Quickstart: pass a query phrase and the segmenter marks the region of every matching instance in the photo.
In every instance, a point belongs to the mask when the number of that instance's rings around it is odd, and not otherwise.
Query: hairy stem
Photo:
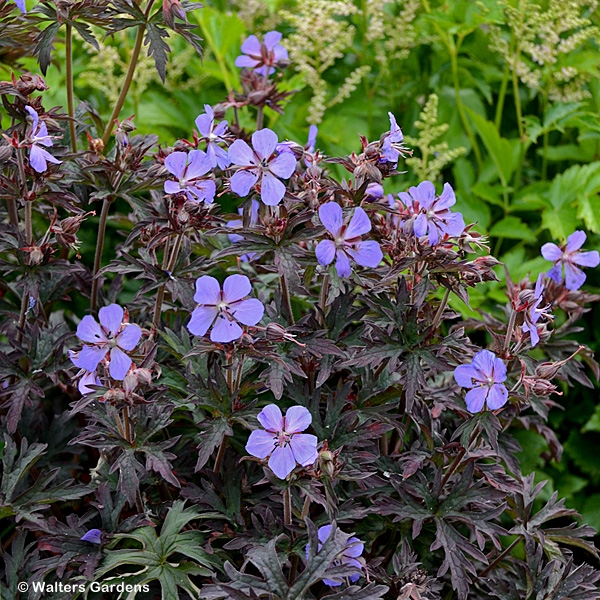
[[[146,29],[145,25],[141,24],[138,28],[137,34],[128,69],[122,88],[106,127],[102,140],[105,146],[107,145],[114,126],[115,121],[118,117],[124,104],[133,80],[140,54]],[[146,9],[146,17],[149,13],[154,0],[150,0]]]
[[[216,475],[220,472],[221,468],[224,458],[226,449],[228,442],[228,436],[224,435],[220,444],[218,452],[216,457],[213,471]]]
[[[180,232],[177,238],[174,246],[169,255],[169,239],[166,243],[163,257],[162,270],[167,272],[170,275],[174,269],[181,247],[183,239],[183,232]],[[166,288],[166,282],[159,287],[155,303],[153,321],[153,327],[157,329],[160,321],[160,317]]]
[[[431,329],[433,335],[437,329],[440,324],[443,313],[447,305],[449,297],[451,292],[450,288],[446,288],[445,291],[444,296],[435,314]]]
[[[326,274],[323,280],[319,296],[319,303],[318,305],[320,309],[318,316],[318,319],[321,324],[324,324],[325,318],[326,303],[328,295],[330,280],[330,275]]]
[[[68,23],[66,25],[65,42],[66,46],[65,50],[66,56],[66,75],[67,97],[67,106],[68,114],[70,118],[69,123],[69,127],[71,142],[71,148],[72,152],[77,152],[77,148],[76,127],[74,111],[74,91],[73,68],[72,32],[72,25]]]
[[[132,444],[133,442],[131,426],[131,422],[129,410],[129,406],[124,406],[123,411],[123,419],[125,438],[128,443]]]
[[[291,301],[287,281],[285,274],[282,274],[280,277],[281,288],[282,292],[282,297],[287,310],[290,322],[293,325],[295,322],[291,304]]]
[[[504,354],[507,355],[510,348],[510,344],[512,340],[512,335],[514,328],[516,320],[517,315],[516,311],[512,310],[507,329],[504,346]]]
[[[111,202],[106,198],[103,202],[98,230],[94,262],[93,271],[93,276],[91,296],[91,310],[94,311],[97,309],[97,300],[99,284],[99,280],[97,276],[101,266],[101,262],[106,230],[106,226],[109,209]]]
[[[478,578],[484,577],[497,565],[521,542],[521,538],[519,536],[493,560],[478,576]]]
[[[311,498],[307,495],[305,497],[301,514],[301,520],[304,521],[305,519],[309,514],[310,507],[311,503]]]
[[[264,110],[262,106],[259,106],[257,110],[257,116],[256,129],[258,130],[263,128],[264,114]]]
[[[284,522],[287,526],[292,524],[292,511],[291,492],[290,487],[286,487],[283,491],[283,498],[284,518]]]

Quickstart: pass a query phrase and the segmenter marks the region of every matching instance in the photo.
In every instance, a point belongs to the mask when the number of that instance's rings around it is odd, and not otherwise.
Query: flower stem
[[[301,514],[301,520],[304,521],[305,519],[309,514],[310,507],[311,503],[311,498],[307,495],[306,494]]]
[[[285,525],[292,525],[292,511],[291,492],[289,486],[284,489],[283,494],[284,521]]]
[[[319,297],[319,303],[318,305],[320,309],[318,316],[318,319],[321,324],[324,324],[325,318],[326,303],[328,295],[330,280],[330,275],[327,273],[324,278],[322,284]]]
[[[503,114],[504,103],[510,77],[510,64],[507,62],[504,72],[496,107],[495,120],[496,129],[500,130],[501,123]]]
[[[514,328],[516,320],[517,315],[516,311],[512,310],[507,329],[504,346],[504,354],[507,355],[509,351],[511,340],[512,342],[512,335]]]
[[[478,578],[484,577],[516,547],[521,540],[521,537],[518,537],[493,560],[478,576]]]
[[[74,92],[73,69],[72,31],[72,25],[67,22],[65,36],[66,72],[67,102],[68,114],[70,118],[69,123],[69,127],[71,142],[71,147],[73,153],[77,152],[77,146],[76,127],[74,111]]]
[[[169,239],[166,243],[163,257],[162,270],[168,272],[166,273],[171,274],[175,266],[181,247],[183,239],[183,232],[180,232],[177,238],[174,246],[169,255]],[[154,310],[153,324],[154,330],[158,328],[165,293],[166,283],[163,283],[158,290]]]
[[[226,449],[228,442],[228,436],[224,435],[220,444],[218,452],[216,457],[214,466],[213,470],[215,474],[219,474],[224,458]]]
[[[104,242],[105,239],[106,227],[109,209],[111,203],[107,198],[103,202],[98,230],[93,270],[93,279],[92,284],[91,299],[90,303],[92,311],[96,311],[97,307],[98,293],[99,284],[98,273],[100,269]]]
[[[287,281],[285,274],[282,274],[280,278],[282,294],[282,297],[288,313],[291,325],[295,324],[294,316],[293,314],[288,286]]]
[[[257,118],[256,129],[258,130],[263,128],[264,114],[264,110],[262,106],[259,106],[257,110]]]
[[[132,444],[133,442],[132,434],[131,429],[131,423],[129,410],[129,406],[124,406],[123,411],[123,419],[125,438],[128,443]]]
[[[451,291],[450,288],[446,288],[444,296],[435,314],[431,329],[433,335],[434,334],[441,321],[442,316],[445,309],[446,308]]]
[[[138,29],[134,46],[130,60],[128,70],[120,93],[104,132],[102,140],[105,147],[108,143],[115,121],[118,117],[124,104],[132,82],[133,80],[140,54],[146,29],[145,24],[140,24]],[[147,17],[148,16],[154,0],[150,0],[145,11]]]

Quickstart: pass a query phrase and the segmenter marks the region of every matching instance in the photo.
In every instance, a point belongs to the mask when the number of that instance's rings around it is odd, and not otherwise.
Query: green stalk
[[[68,22],[66,25],[65,42],[66,46],[65,50],[66,56],[66,76],[67,98],[67,104],[68,114],[70,118],[69,123],[69,128],[71,140],[71,148],[73,153],[77,152],[77,148],[76,127],[74,111],[74,92],[73,69],[72,31],[72,25]]]
[[[91,299],[90,303],[92,312],[97,310],[97,301],[99,282],[97,275],[100,269],[106,230],[106,226],[109,209],[111,203],[107,198],[103,202],[98,230],[96,247],[93,270],[93,279],[92,284]]]
[[[106,148],[115,122],[118,117],[124,104],[132,82],[133,80],[140,54],[146,29],[145,24],[140,24],[137,33],[136,38],[127,73],[122,88],[107,125],[102,140]],[[150,0],[145,11],[147,17],[148,16],[154,0]]]
[[[503,109],[509,81],[510,77],[510,65],[507,63],[505,68],[497,102],[495,117],[495,124],[497,129],[500,130],[501,120],[502,122]]]
[[[460,118],[464,129],[471,143],[479,172],[481,172],[483,163],[480,150],[469,122],[461,99],[459,82],[458,77],[458,49],[454,43],[453,39],[450,39],[447,45],[450,55],[453,81],[457,106]],[[459,46],[462,41],[460,39]]]

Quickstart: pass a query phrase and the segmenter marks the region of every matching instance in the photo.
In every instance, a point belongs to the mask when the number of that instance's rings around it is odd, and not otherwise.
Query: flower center
[[[275,438],[275,446],[278,447],[284,447],[289,444],[292,438],[293,434],[288,434],[283,431],[279,431],[281,432],[278,432]]]
[[[221,313],[227,312],[229,310],[229,306],[228,305],[225,301],[222,301],[217,304],[217,310]]]

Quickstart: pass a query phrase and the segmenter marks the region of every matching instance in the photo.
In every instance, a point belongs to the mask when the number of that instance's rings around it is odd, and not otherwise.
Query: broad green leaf
[[[534,242],[537,238],[528,225],[519,218],[515,216],[508,216],[493,225],[489,232],[490,236],[502,237],[504,238],[525,240]]]
[[[467,108],[467,112],[484,144],[486,148],[493,160],[502,184],[507,187],[515,167],[515,162],[513,154],[513,146],[509,140],[501,137],[494,123],[488,121],[482,116]]]
[[[589,196],[585,195],[579,198],[577,216],[582,219],[589,230],[595,233],[600,233],[600,196],[596,195]]]

